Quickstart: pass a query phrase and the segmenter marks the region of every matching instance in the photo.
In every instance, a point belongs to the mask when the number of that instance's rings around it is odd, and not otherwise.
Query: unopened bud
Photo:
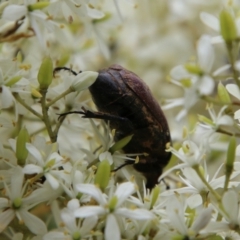
[[[110,171],[111,171],[109,162],[107,161],[109,160],[104,160],[99,164],[95,178],[94,184],[95,183],[103,192],[108,185],[110,177]]]
[[[26,143],[31,141],[27,130],[25,127],[21,129],[17,138],[16,145],[16,154],[17,160],[19,165],[23,166],[25,163],[26,159],[28,155],[28,150],[26,148]]]
[[[38,81],[40,85],[40,89],[42,89],[43,90],[48,88],[52,81],[53,75],[53,64],[51,58],[47,57],[48,58],[44,58],[44,60],[43,60],[38,73]]]

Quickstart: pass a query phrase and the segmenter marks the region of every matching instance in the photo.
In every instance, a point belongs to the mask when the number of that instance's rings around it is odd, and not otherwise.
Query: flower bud
[[[28,10],[31,11],[32,11],[45,8],[46,7],[51,3],[49,2],[39,2],[29,5],[28,6]]]
[[[18,82],[22,77],[23,76],[15,76],[9,80],[5,83],[5,86],[11,87],[12,86]]]
[[[152,209],[158,198],[160,192],[160,188],[157,186],[155,186],[151,193],[151,202],[150,209]]]
[[[28,155],[28,150],[26,148],[26,143],[31,141],[27,130],[25,127],[21,129],[17,138],[16,145],[16,154],[17,160],[19,165],[23,166],[25,163],[26,159]]]
[[[233,166],[235,158],[236,144],[236,139],[234,136],[230,138],[227,154],[226,169],[231,168],[229,169],[233,169]]]
[[[77,75],[74,80],[71,87],[74,91],[80,92],[80,91],[84,90],[93,84],[96,80],[98,76],[98,72],[89,71],[85,71]]]
[[[127,136],[121,139],[112,146],[109,150],[109,152],[113,153],[112,154],[116,151],[121,149],[129,143],[133,136],[134,135],[130,135],[128,136]]]
[[[203,71],[202,70],[198,65],[190,64],[185,64],[184,66],[187,71],[192,74],[199,75],[201,75],[199,76],[203,75]]]
[[[222,102],[226,104],[231,103],[231,100],[227,90],[226,89],[224,85],[220,82],[219,81],[218,88],[218,96],[221,101]]]
[[[31,93],[34,98],[41,98],[42,96],[42,95],[37,89],[32,87],[31,89]]]
[[[48,88],[52,81],[53,73],[53,64],[51,58],[47,57],[48,58],[44,58],[40,67],[38,74],[38,81],[40,85],[40,89],[45,90]]]
[[[198,115],[198,117],[199,121],[204,123],[208,125],[214,126],[214,124],[212,120],[203,115]]]
[[[231,41],[236,39],[237,37],[237,32],[236,25],[234,19],[232,15],[229,11],[225,10],[221,10],[223,11],[220,14],[220,24],[221,34],[224,40],[227,41]]]
[[[107,161],[109,160],[103,160],[99,165],[97,171],[95,178],[95,179],[94,183],[98,186],[99,186],[102,191],[107,187],[110,177],[110,171],[111,171],[109,162]]]

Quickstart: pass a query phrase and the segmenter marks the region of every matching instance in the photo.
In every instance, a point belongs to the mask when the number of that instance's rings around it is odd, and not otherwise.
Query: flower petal
[[[13,219],[15,215],[15,212],[11,209],[9,209],[1,213],[0,214],[0,233],[4,230]]]
[[[23,171],[25,174],[32,174],[36,173],[38,174],[42,172],[43,172],[43,171],[42,167],[32,164],[28,164],[24,166]]]
[[[222,203],[224,207],[224,208],[228,215],[230,219],[230,222],[234,224],[238,224],[238,215],[239,209],[238,200],[238,196],[236,192],[231,190],[225,193],[224,194],[222,199]]]
[[[98,218],[95,214],[95,216],[89,217],[84,219],[81,227],[81,231],[82,235],[84,235],[90,232],[94,227],[97,223]]]
[[[227,84],[226,87],[227,91],[232,95],[238,99],[240,100],[240,91],[237,85],[235,84]]]
[[[64,223],[71,232],[77,231],[76,230],[77,228],[74,214],[70,211],[68,211],[70,210],[66,208],[62,210],[61,213],[61,217]]]
[[[131,195],[136,191],[135,186],[132,182],[127,182],[120,184],[117,189],[114,195],[116,195],[118,199],[117,206],[119,206]]]
[[[99,19],[103,17],[104,17],[104,13],[96,9],[92,8],[89,7],[88,4],[85,4],[85,5],[87,9],[87,14],[92,18]]]
[[[144,220],[149,220],[154,218],[155,217],[153,213],[145,209],[136,209],[132,210],[125,208],[120,208],[116,210],[115,213],[131,219]]]
[[[41,234],[41,235],[46,233],[47,231],[46,225],[45,225],[43,221],[34,215],[30,213],[24,209],[20,209],[19,211],[20,215],[22,218],[25,224],[29,229],[32,233],[37,234]]]
[[[205,24],[214,30],[218,32],[220,31],[220,26],[218,18],[210,14],[205,12],[201,12],[200,14],[200,18],[204,24]]]
[[[206,35],[204,35],[199,39],[198,43],[197,50],[199,64],[202,69],[207,73],[209,73],[213,65],[214,59],[214,50],[212,45],[210,36]]]
[[[234,119],[240,119],[240,109],[235,112],[234,113]]]
[[[74,211],[74,213],[75,217],[84,218],[100,215],[104,214],[105,212],[104,208],[100,206],[84,206],[86,207],[81,207],[78,209]]]
[[[45,176],[47,180],[53,189],[57,189],[59,187],[59,183],[57,179],[50,174],[49,173],[45,173]]]
[[[23,181],[24,177],[23,170],[21,167],[18,166],[14,168],[13,171],[11,179],[11,197],[12,201],[13,199],[21,197],[21,190],[23,185]]]
[[[2,103],[2,108],[9,108],[13,103],[14,102],[12,94],[9,88],[10,87],[7,87],[3,85],[2,87],[1,85],[2,90],[2,94],[1,99],[2,97],[1,105]]]
[[[206,227],[206,225],[210,222],[211,218],[212,209],[211,208],[208,208],[201,210],[200,214],[197,217],[194,222],[191,228],[197,233],[202,229]]]
[[[74,199],[70,200],[67,204],[67,208],[72,211],[78,209],[80,207],[79,200],[77,199]]]
[[[121,239],[119,227],[115,217],[113,214],[109,214],[106,221],[105,233],[104,231],[105,238],[106,240],[110,240],[114,239],[115,240],[119,240]]]
[[[107,203],[103,196],[103,195],[99,188],[98,189],[95,185],[91,184],[78,184],[77,183],[76,188],[79,192],[87,194],[91,196],[102,205],[106,204]]]
[[[39,165],[43,167],[44,166],[44,162],[42,156],[37,148],[33,145],[29,143],[26,143],[26,147],[30,154],[37,160]]]
[[[4,11],[2,17],[2,18],[7,20],[16,21],[20,19],[24,16],[26,15],[27,11],[27,10],[26,6],[22,5],[17,5],[13,4],[8,6],[4,9]]]

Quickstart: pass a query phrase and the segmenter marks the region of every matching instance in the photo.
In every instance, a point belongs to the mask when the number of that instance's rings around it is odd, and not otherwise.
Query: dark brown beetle
[[[171,152],[165,152],[166,144],[171,142],[171,138],[167,121],[159,105],[152,95],[147,85],[135,74],[118,65],[113,65],[108,68],[99,71],[99,75],[96,81],[88,88],[91,94],[94,102],[100,112],[92,112],[87,110],[84,112],[78,112],[84,114],[83,118],[97,118],[109,121],[111,129],[116,129],[115,139],[113,140],[117,141],[131,134],[133,134],[131,141],[122,149],[126,153],[147,153],[147,156],[143,155],[139,156],[139,162],[133,165],[135,169],[143,174],[147,180],[146,187],[151,189],[158,183],[158,179],[162,172],[162,170],[167,164],[171,156]],[[123,165],[133,164],[132,160],[131,163],[127,162]]]

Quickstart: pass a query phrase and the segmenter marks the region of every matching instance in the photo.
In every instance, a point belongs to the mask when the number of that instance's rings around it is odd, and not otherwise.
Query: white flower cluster
[[[205,239],[209,240],[240,239],[240,147],[239,143],[240,131],[240,60],[239,56],[240,28],[240,2],[236,0],[175,0],[153,1],[138,0],[134,1],[80,0],[2,0],[0,4],[0,186],[0,239],[63,240],[113,240],[127,239],[148,240],[182,240]],[[137,163],[141,154],[125,154],[120,150],[130,141],[132,135],[114,143],[115,132],[104,121],[81,118],[78,114],[67,116],[58,114],[72,111],[80,113],[94,107],[91,97],[85,90],[95,82],[100,68],[108,66],[109,62],[122,64],[128,68],[141,74],[156,96],[160,95],[165,97],[164,105],[171,130],[172,144],[166,147],[173,157],[153,189],[146,189],[145,180],[132,166],[118,167],[127,163]],[[168,74],[169,83],[158,82]]]

